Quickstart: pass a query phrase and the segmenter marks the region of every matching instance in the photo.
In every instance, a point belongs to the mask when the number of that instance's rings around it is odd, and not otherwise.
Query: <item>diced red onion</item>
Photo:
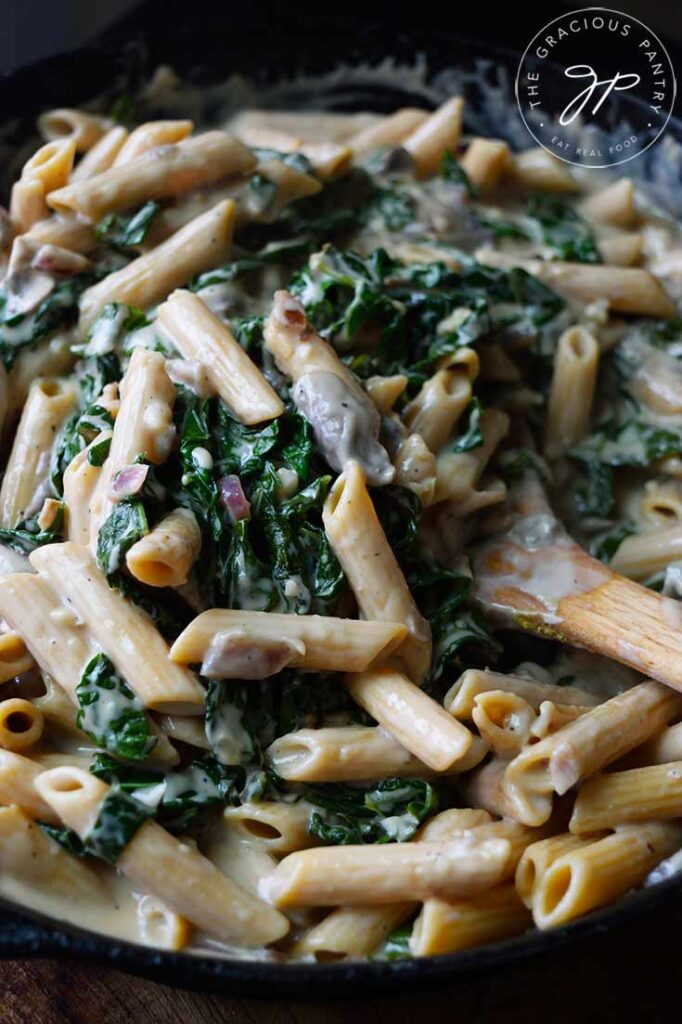
[[[149,466],[142,464],[132,464],[124,467],[115,474],[110,489],[110,497],[117,501],[135,495],[142,489],[148,474]]]
[[[226,509],[234,522],[250,518],[251,513],[250,504],[245,495],[239,477],[233,474],[222,477],[219,481],[220,502]]]

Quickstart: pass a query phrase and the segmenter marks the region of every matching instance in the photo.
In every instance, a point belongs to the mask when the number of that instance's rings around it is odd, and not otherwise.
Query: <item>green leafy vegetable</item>
[[[309,830],[312,836],[337,845],[398,842],[409,841],[423,820],[435,812],[438,806],[436,790],[428,782],[412,779],[391,778],[382,781],[365,790],[342,784],[331,784],[305,787],[302,797],[318,809],[310,815]]]
[[[22,521],[15,527],[10,529],[4,528],[0,529],[0,544],[10,548],[24,555],[28,555],[38,547],[62,541],[64,530],[64,505],[60,502],[49,528],[41,529],[38,523],[37,517]]]
[[[9,297],[6,287],[0,285],[0,357],[6,369],[10,370],[20,349],[33,346],[58,327],[66,326],[76,320],[78,315],[78,301],[83,291],[95,281],[95,275],[83,273],[57,283],[51,292],[32,311],[22,314],[12,315],[8,309]]]
[[[410,940],[412,933],[413,926],[411,922],[409,925],[398,928],[389,935],[375,958],[388,961],[411,958],[412,954],[410,950]]]
[[[41,830],[57,843],[70,854],[80,857],[84,857],[89,855],[85,845],[76,832],[69,828],[55,826],[42,821],[35,821]]]
[[[110,583],[123,567],[128,550],[150,531],[143,501],[136,497],[126,497],[115,504],[110,514],[100,528],[97,539],[97,561]]]
[[[614,502],[614,469],[622,466],[643,467],[668,455],[678,454],[682,449],[682,435],[637,418],[631,418],[623,422],[612,420],[605,423],[569,452],[570,457],[579,463],[583,470],[583,478],[576,488],[576,504],[578,512],[584,516],[607,517],[611,512]]]
[[[464,426],[463,431],[450,442],[447,449],[453,452],[466,452],[478,447],[483,444],[483,435],[480,424],[482,409],[480,401],[476,398],[472,398],[463,416]]]
[[[187,829],[202,812],[212,807],[236,803],[238,791],[244,780],[244,772],[226,767],[209,755],[194,759],[184,767],[166,773],[122,764],[106,754],[97,754],[90,767],[91,773],[135,798],[153,811],[154,817],[166,828],[172,832],[181,832]]]
[[[112,787],[107,794],[100,805],[96,821],[93,827],[85,838],[84,843],[87,852],[104,860],[114,866],[128,844],[151,815],[151,810],[124,792]]]
[[[247,427],[231,416],[225,406],[221,404],[218,411],[218,429],[217,433],[219,456],[219,469],[222,474],[235,474],[241,477],[258,473],[262,466],[264,457],[275,447],[279,440],[280,424],[279,418],[273,420],[264,427]]]
[[[451,151],[446,151],[443,156],[441,166],[441,174],[444,179],[455,183],[461,185],[470,199],[477,199],[480,195],[478,188],[474,186],[465,170]]]
[[[77,715],[77,725],[92,738],[94,742],[124,760],[138,761],[144,759],[153,749],[157,741],[151,733],[148,719],[139,700],[105,654],[99,653],[87,664],[76,690],[79,707]]]
[[[588,263],[601,263],[593,232],[579,214],[561,197],[547,193],[537,193],[529,198],[527,206],[527,216],[538,223],[540,237],[544,244],[550,248],[559,260]]]
[[[150,200],[131,215],[125,216],[115,213],[108,214],[96,225],[95,232],[99,239],[113,248],[128,255],[138,246],[143,244],[151,227],[160,210],[160,204],[154,200]]]
[[[175,410],[180,440],[180,457],[182,470],[181,488],[177,493],[178,501],[193,512],[199,521],[212,536],[214,540],[220,540],[223,528],[218,504],[219,493],[213,470],[213,446],[209,421],[210,409],[210,400],[200,398],[187,388],[179,387]]]

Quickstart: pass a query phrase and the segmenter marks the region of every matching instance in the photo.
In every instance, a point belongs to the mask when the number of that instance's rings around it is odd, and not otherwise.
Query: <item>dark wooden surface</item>
[[[0,1024],[269,1024],[421,1024],[427,1022],[482,1024],[573,1024],[610,1021],[656,1024],[679,1014],[679,992],[682,975],[682,913],[673,902],[666,910],[618,931],[594,936],[574,946],[472,977],[441,991],[325,1002],[266,1001],[193,993],[160,985],[96,966],[59,961],[22,960],[0,963]]]

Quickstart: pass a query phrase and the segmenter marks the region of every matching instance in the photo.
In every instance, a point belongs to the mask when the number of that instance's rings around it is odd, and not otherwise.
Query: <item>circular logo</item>
[[[665,129],[674,104],[676,84],[672,62],[663,44],[647,26],[631,16],[605,8],[591,7],[562,15],[549,23],[534,37],[522,57],[516,79],[516,98],[523,121],[533,138],[551,154],[569,163],[591,167],[607,167],[633,159],[654,143]]]

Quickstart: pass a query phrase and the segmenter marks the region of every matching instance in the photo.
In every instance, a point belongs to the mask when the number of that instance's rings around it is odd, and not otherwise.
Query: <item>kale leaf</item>
[[[147,757],[158,741],[151,733],[149,722],[140,701],[117,671],[108,657],[103,653],[98,653],[86,665],[76,691],[79,707],[77,714],[77,724],[95,743],[124,760],[139,761]]]

